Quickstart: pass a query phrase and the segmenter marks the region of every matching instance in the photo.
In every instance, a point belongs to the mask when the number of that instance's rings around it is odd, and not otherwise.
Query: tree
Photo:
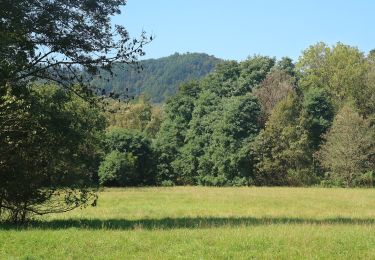
[[[353,109],[351,105],[345,105],[336,116],[334,120],[331,128],[325,137],[326,141],[322,146],[319,152],[318,157],[325,168],[328,172],[328,179],[339,185],[343,185],[350,187],[357,185],[372,185],[375,163],[375,129],[369,125],[368,121],[364,119]]]
[[[304,99],[302,105],[303,109],[302,116],[302,120],[301,124],[307,132],[309,136],[309,140],[311,149],[317,150],[322,142],[323,136],[330,127],[334,116],[334,108],[332,104],[330,96],[327,90],[315,88],[311,88],[305,92]]]
[[[2,130],[0,136],[0,217],[9,219],[13,221],[24,221],[28,216],[64,212],[95,201],[97,196],[93,191],[96,172],[100,155],[99,145],[101,137],[101,133],[105,127],[105,120],[99,109],[91,106],[80,98],[55,86],[33,86],[23,99],[13,96],[10,88],[7,94],[1,97],[0,108],[0,116],[2,120]]]
[[[357,88],[356,90],[357,94],[356,105],[358,107],[360,114],[369,119],[372,125],[375,125],[375,52],[373,49],[367,57],[368,69],[365,80],[365,84],[364,88]]]
[[[198,97],[201,91],[201,87],[197,81],[191,81],[180,85],[179,90],[176,95],[170,98],[167,102],[164,108],[164,119],[160,127],[160,130],[156,136],[155,145],[156,149],[158,152],[158,181],[159,185],[163,181],[169,181],[175,184],[181,184],[185,183],[181,178],[181,173],[176,172],[171,163],[179,156],[181,147],[185,146],[185,141],[189,126],[195,106],[195,101]]]
[[[260,123],[263,127],[268,119],[272,111],[277,104],[279,102],[287,97],[289,93],[292,93],[295,89],[295,79],[285,72],[281,70],[274,70],[270,72],[257,88],[253,89],[253,93],[258,99],[260,103],[262,108],[262,112],[260,118]]]
[[[239,77],[239,84],[248,91],[255,87],[264,80],[266,76],[275,64],[275,58],[271,58],[266,56],[253,56],[244,61],[240,63],[240,69],[241,71]]]
[[[363,53],[356,48],[340,43],[338,43],[331,48],[323,43],[318,43],[318,44],[311,46],[306,50],[304,51],[302,56],[298,62],[297,67],[302,74],[302,77],[300,81],[301,87],[306,90],[312,87],[315,88],[323,88],[327,90],[335,102],[336,107],[339,107],[349,99],[358,100],[358,90],[364,88],[366,74],[368,70],[368,66]]]
[[[293,62],[293,60],[288,57],[283,57],[282,59],[276,62],[275,67],[276,70],[282,71],[286,73],[290,76],[292,77],[296,77],[296,72],[295,65]]]
[[[189,108],[188,119],[177,125],[184,126],[184,134],[176,148],[176,152],[169,164],[175,174],[179,184],[196,184],[220,186],[225,185],[246,185],[251,183],[251,172],[248,171],[250,162],[250,150],[248,144],[258,132],[259,127],[257,122],[260,108],[256,99],[250,92],[250,84],[241,84],[241,80],[246,78],[247,82],[254,84],[263,79],[268,71],[268,67],[262,65],[269,64],[268,59],[257,57],[249,60],[245,65],[232,61],[225,62],[218,65],[213,73],[199,82],[200,90],[197,96],[189,100]],[[180,117],[172,116],[170,121],[167,113],[165,122],[177,122]],[[240,70],[244,65],[244,71]]]
[[[143,133],[138,131],[121,128],[114,128],[107,133],[104,142],[105,150],[107,154],[105,159],[100,166],[101,171],[100,172],[104,185],[108,180],[110,184],[129,186],[154,185],[156,181],[156,160],[154,151],[152,147],[150,139]],[[129,165],[129,170],[124,168]],[[115,183],[111,183],[110,180],[115,181]],[[114,168],[117,169],[115,172]]]
[[[212,132],[209,141],[203,148],[204,154],[198,158],[199,165],[197,171],[198,175],[197,180],[199,184],[206,185],[220,186],[227,185],[248,185],[253,183],[253,173],[248,169],[251,168],[251,153],[249,145],[258,133],[259,129],[258,122],[258,117],[260,110],[259,104],[253,95],[249,94],[239,97],[235,96],[230,98],[225,99],[223,110],[221,114],[221,120],[217,117],[213,123]],[[220,116],[218,113],[216,116]]]
[[[99,181],[101,185],[110,186],[117,186],[121,187],[128,186],[135,186],[139,184],[139,174],[135,167],[137,158],[132,155],[132,153],[128,153],[120,152],[115,150],[106,155],[104,159],[99,168],[99,172],[98,173],[99,177]]]
[[[77,66],[81,66],[89,73],[94,74],[101,68],[111,71],[112,66],[116,61],[128,64],[135,64],[138,56],[144,54],[142,47],[149,41],[143,32],[139,40],[131,40],[124,26],[116,25],[113,29],[110,22],[110,16],[120,13],[120,6],[125,4],[126,0],[99,0],[93,1],[87,0],[83,1],[73,0],[3,0],[0,6],[0,33],[1,37],[0,52],[0,87],[9,84],[13,86],[36,79],[52,80],[68,87],[72,81],[82,82],[82,75],[77,72]],[[83,86],[78,92],[84,93],[90,90]]]
[[[291,93],[286,98],[278,103],[272,113],[269,120],[266,124],[265,129],[260,132],[252,145],[253,155],[255,158],[255,183],[258,185],[308,185],[317,181],[311,168],[312,158],[312,153],[309,147],[308,133],[300,124],[301,105],[298,98],[295,94]]]
[[[144,55],[143,46],[151,40],[142,33],[140,39],[131,39],[124,27],[117,25],[112,28],[109,16],[120,13],[120,6],[125,4],[125,0],[5,0],[0,3],[0,144],[0,212],[15,221],[24,220],[28,214],[45,214],[51,212],[63,212],[89,203],[96,199],[96,194],[91,192],[89,178],[94,167],[89,164],[98,161],[87,158],[97,151],[93,146],[95,137],[104,127],[105,121],[98,110],[70,95],[73,93],[87,101],[97,104],[95,89],[84,82],[101,69],[111,73],[112,65],[117,62],[136,65],[137,57]],[[46,92],[29,88],[32,82],[46,83],[51,81],[66,89]]]
[[[108,120],[109,129],[116,127],[131,129],[135,129],[147,133],[150,137],[154,138],[159,130],[162,120],[162,110],[160,106],[156,105],[151,105],[148,101],[144,96],[141,96],[132,102],[124,102],[120,100],[107,99],[106,101],[108,104],[106,107],[106,116]]]

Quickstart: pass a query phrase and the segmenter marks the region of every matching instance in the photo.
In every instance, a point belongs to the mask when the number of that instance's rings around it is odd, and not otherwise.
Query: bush
[[[373,187],[374,183],[374,171],[368,171],[358,176],[354,181],[354,182],[356,186],[367,187]]]
[[[313,172],[313,170],[308,168],[309,169],[299,169],[301,170],[289,169],[287,172],[287,181],[288,185],[293,186],[309,186],[318,183],[318,178]]]
[[[135,169],[136,159],[131,153],[124,153],[116,151],[113,151],[107,155],[102,163],[99,168],[99,181],[101,185],[112,186],[133,186],[138,184],[139,180],[139,175]]]
[[[220,176],[216,176],[204,175],[198,179],[198,183],[199,185],[208,186],[228,186],[228,183],[226,177],[221,175]]]
[[[232,186],[238,186],[236,187],[244,186],[248,186],[253,183],[252,182],[251,179],[249,181],[247,178],[243,177],[237,177],[236,175],[232,181],[232,183],[231,181]]]
[[[174,185],[173,181],[169,180],[165,180],[161,182],[161,186],[166,187],[170,187],[174,186]]]
[[[105,147],[107,154],[100,166],[100,170],[99,174],[101,179],[100,181],[101,185],[131,186],[154,185],[156,181],[156,157],[149,138],[143,133],[138,131],[121,128],[115,128],[106,134],[105,142]]]

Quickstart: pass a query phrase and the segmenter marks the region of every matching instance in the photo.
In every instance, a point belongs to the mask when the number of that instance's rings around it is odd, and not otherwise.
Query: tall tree
[[[311,88],[304,93],[304,99],[302,105],[302,120],[301,124],[307,132],[309,136],[309,140],[311,149],[316,150],[318,149],[320,144],[322,143],[323,135],[330,128],[334,115],[334,108],[332,104],[330,96],[327,90],[315,88]]]
[[[302,56],[298,62],[297,67],[303,76],[300,81],[301,87],[305,90],[312,87],[323,88],[327,90],[329,94],[331,94],[337,107],[339,107],[349,99],[358,100],[358,90],[364,88],[366,74],[367,72],[367,63],[363,53],[358,50],[357,48],[339,43],[335,45],[331,48],[323,43],[318,43],[318,44],[311,46],[306,50],[304,51]]]
[[[225,185],[244,185],[252,183],[251,174],[248,170],[250,162],[250,151],[248,143],[252,141],[260,128],[257,122],[260,108],[256,99],[250,92],[251,88],[260,83],[266,76],[274,62],[266,57],[254,57],[242,63],[231,61],[224,62],[218,65],[213,73],[199,82],[200,92],[195,99],[191,100],[193,109],[189,114],[189,119],[185,125],[187,130],[174,158],[169,164],[182,184]],[[169,122],[168,115],[165,122]],[[172,118],[172,122],[177,120]]]
[[[144,55],[142,48],[150,39],[143,33],[140,38],[132,40],[123,26],[111,26],[110,16],[120,13],[120,6],[126,4],[125,0],[5,0],[0,2],[0,174],[0,211],[5,210],[13,220],[24,220],[28,214],[44,214],[50,212],[60,212],[88,204],[94,196],[88,189],[88,184],[82,176],[87,176],[89,161],[86,156],[92,152],[88,144],[93,134],[101,130],[105,120],[96,120],[100,113],[91,113],[93,108],[86,104],[80,104],[70,96],[72,92],[85,99],[95,102],[95,90],[86,84],[82,72],[93,75],[98,72],[100,68],[111,72],[112,65],[117,62],[135,65],[138,57]],[[55,82],[66,89],[40,95],[29,87],[30,82]],[[59,193],[58,188],[64,188],[66,192]],[[81,115],[87,112],[87,119]]]
[[[108,120],[109,128],[118,127],[130,129],[136,129],[140,131],[146,132],[150,137],[154,137],[159,130],[162,119],[162,108],[157,105],[151,105],[147,99],[142,95],[136,100],[132,102],[124,102],[120,100],[114,100],[109,98],[105,100],[108,104],[106,107],[106,116]]]
[[[265,127],[256,138],[252,146],[256,163],[255,168],[255,180],[257,185],[305,185],[310,184],[316,181],[313,170],[311,171],[312,154],[309,146],[308,133],[300,124],[301,105],[298,98],[295,94],[290,93],[287,98],[278,103],[278,104],[272,112],[270,118]]]
[[[55,86],[39,86],[32,88],[28,96],[23,98],[15,97],[9,90],[6,95],[0,97],[0,114],[3,119],[2,124],[3,130],[0,134],[0,218],[8,218],[14,221],[22,221],[31,215],[64,212],[94,201],[96,196],[92,189],[96,184],[92,182],[96,175],[100,152],[99,145],[102,132],[105,126],[105,120],[99,109],[91,106],[80,98]]]
[[[261,125],[264,126],[276,104],[287,97],[289,93],[292,93],[295,89],[295,79],[286,72],[282,70],[277,69],[270,72],[257,88],[253,89],[253,93],[258,99],[261,105],[262,109],[260,120]]]
[[[322,145],[319,155],[320,160],[322,164],[327,170],[329,174],[328,178],[339,184],[349,187],[362,184],[369,185],[373,185],[373,177],[375,166],[375,131],[374,127],[370,127],[369,122],[362,117],[353,109],[351,105],[345,105],[336,116],[330,129],[326,136],[326,143]],[[366,172],[371,176],[365,176]],[[363,177],[367,177],[366,181]]]
[[[201,87],[197,81],[191,81],[181,85],[177,94],[169,99],[165,105],[164,114],[164,119],[161,125],[160,130],[156,136],[156,148],[158,151],[159,156],[158,163],[158,182],[169,181],[178,184],[182,184],[187,183],[181,178],[182,174],[176,172],[172,164],[172,163],[179,155],[181,147],[184,146],[193,112],[195,108],[195,102],[201,91]]]

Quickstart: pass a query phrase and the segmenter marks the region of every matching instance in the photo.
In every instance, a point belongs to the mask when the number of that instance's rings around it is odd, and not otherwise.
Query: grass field
[[[23,227],[14,227],[0,223],[0,259],[158,259],[247,259],[251,258],[288,259],[306,258],[313,259],[375,259],[375,190],[371,189],[278,188],[227,188],[177,187],[175,188],[150,188],[108,189],[100,193],[99,207],[73,211],[66,214],[46,217]]]

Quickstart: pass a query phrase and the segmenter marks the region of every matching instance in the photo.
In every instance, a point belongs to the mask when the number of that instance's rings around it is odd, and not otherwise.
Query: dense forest
[[[95,86],[106,90],[107,94],[112,91],[117,94],[125,94],[132,97],[142,94],[149,98],[152,103],[162,103],[166,98],[175,94],[178,88],[178,85],[187,80],[199,79],[205,76],[212,71],[216,64],[222,60],[209,55],[198,53],[190,53],[182,54],[176,53],[172,55],[164,58],[144,60],[140,62],[141,67],[140,71],[124,64],[115,64],[113,68],[113,75],[111,76],[105,72],[95,77],[91,83]]]
[[[371,52],[366,56],[356,48],[339,43],[331,47],[323,43],[318,43],[305,50],[296,64],[289,57],[279,60],[265,56],[253,56],[242,62],[226,61],[217,65],[214,71],[201,80],[189,81],[181,84],[176,95],[168,99],[162,110],[164,117],[160,117],[160,107],[154,108],[143,99],[137,104],[128,105],[127,112],[118,108],[117,118],[122,118],[124,123],[112,120],[111,129],[106,136],[106,154],[99,171],[101,184],[121,186],[125,185],[212,185],[217,186],[236,185],[285,185],[300,186],[313,185],[336,186],[372,186],[374,181],[375,155],[375,52]],[[129,115],[138,118],[129,121]],[[153,130],[148,130],[151,123]]]

